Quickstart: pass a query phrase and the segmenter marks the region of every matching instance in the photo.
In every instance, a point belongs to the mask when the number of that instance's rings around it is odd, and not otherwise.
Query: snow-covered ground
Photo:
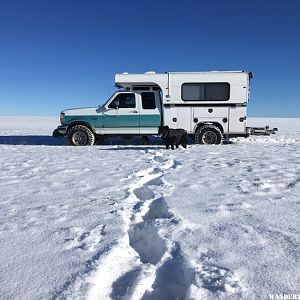
[[[299,219],[300,201],[300,119],[250,119],[249,125],[271,125],[279,128],[279,133],[269,137],[237,138],[229,144],[208,146],[190,145],[187,149],[167,150],[155,140],[155,145],[143,146],[138,142],[127,141],[121,145],[109,139],[105,145],[87,147],[74,147],[64,146],[64,139],[56,139],[49,136],[58,124],[58,117],[0,117],[0,244],[0,299],[153,299],[157,300],[180,299],[268,299],[270,293],[300,293],[300,223]]]

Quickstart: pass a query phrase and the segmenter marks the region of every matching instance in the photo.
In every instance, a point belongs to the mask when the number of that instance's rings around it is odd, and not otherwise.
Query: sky
[[[300,117],[300,77],[299,73],[300,61],[300,1],[296,0],[276,1],[267,0],[261,1],[254,0],[166,1],[162,0],[142,1],[58,0],[0,0],[0,115],[59,115],[61,110],[74,107],[96,106],[104,102],[114,91],[114,75],[121,72],[142,73],[150,70],[158,72],[177,71],[244,70],[253,72],[254,78],[251,83],[251,98],[248,108],[248,115],[259,117]]]

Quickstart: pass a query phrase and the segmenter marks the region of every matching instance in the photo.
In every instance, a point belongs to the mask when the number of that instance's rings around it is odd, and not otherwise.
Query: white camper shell
[[[247,104],[249,100],[249,87],[252,76],[252,72],[234,71],[212,71],[210,72],[167,72],[162,74],[158,74],[154,72],[147,72],[143,74],[116,74],[115,79],[116,86],[124,88],[127,91],[151,89],[160,91],[162,102],[162,124],[174,128],[181,128],[186,130],[190,134],[195,134],[198,128],[206,124],[211,124],[217,127],[224,136],[247,136],[246,120],[247,110]]]

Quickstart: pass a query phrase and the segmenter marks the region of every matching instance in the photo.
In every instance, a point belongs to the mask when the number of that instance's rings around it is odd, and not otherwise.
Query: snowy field
[[[145,300],[206,299],[269,299],[269,293],[300,293],[300,222],[299,218],[300,202],[300,119],[250,119],[249,125],[270,125],[279,128],[279,133],[268,137],[235,138],[230,144],[209,146],[189,145],[188,149],[165,150],[163,145],[154,139],[154,144],[147,146],[140,145],[138,140],[119,143],[109,139],[105,144],[88,147],[65,147],[65,140],[52,138],[51,133],[58,124],[58,117],[0,117],[0,244],[0,299],[141,299]]]

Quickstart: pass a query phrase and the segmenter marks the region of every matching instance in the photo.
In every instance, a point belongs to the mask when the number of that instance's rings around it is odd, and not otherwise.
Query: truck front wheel
[[[200,144],[220,144],[222,140],[222,134],[220,130],[217,126],[210,124],[206,124],[208,125],[204,125],[197,129],[196,133],[195,134],[195,143]]]
[[[68,145],[79,146],[93,145],[95,141],[95,136],[91,130],[87,127],[83,125],[75,125],[69,130],[67,136]]]

